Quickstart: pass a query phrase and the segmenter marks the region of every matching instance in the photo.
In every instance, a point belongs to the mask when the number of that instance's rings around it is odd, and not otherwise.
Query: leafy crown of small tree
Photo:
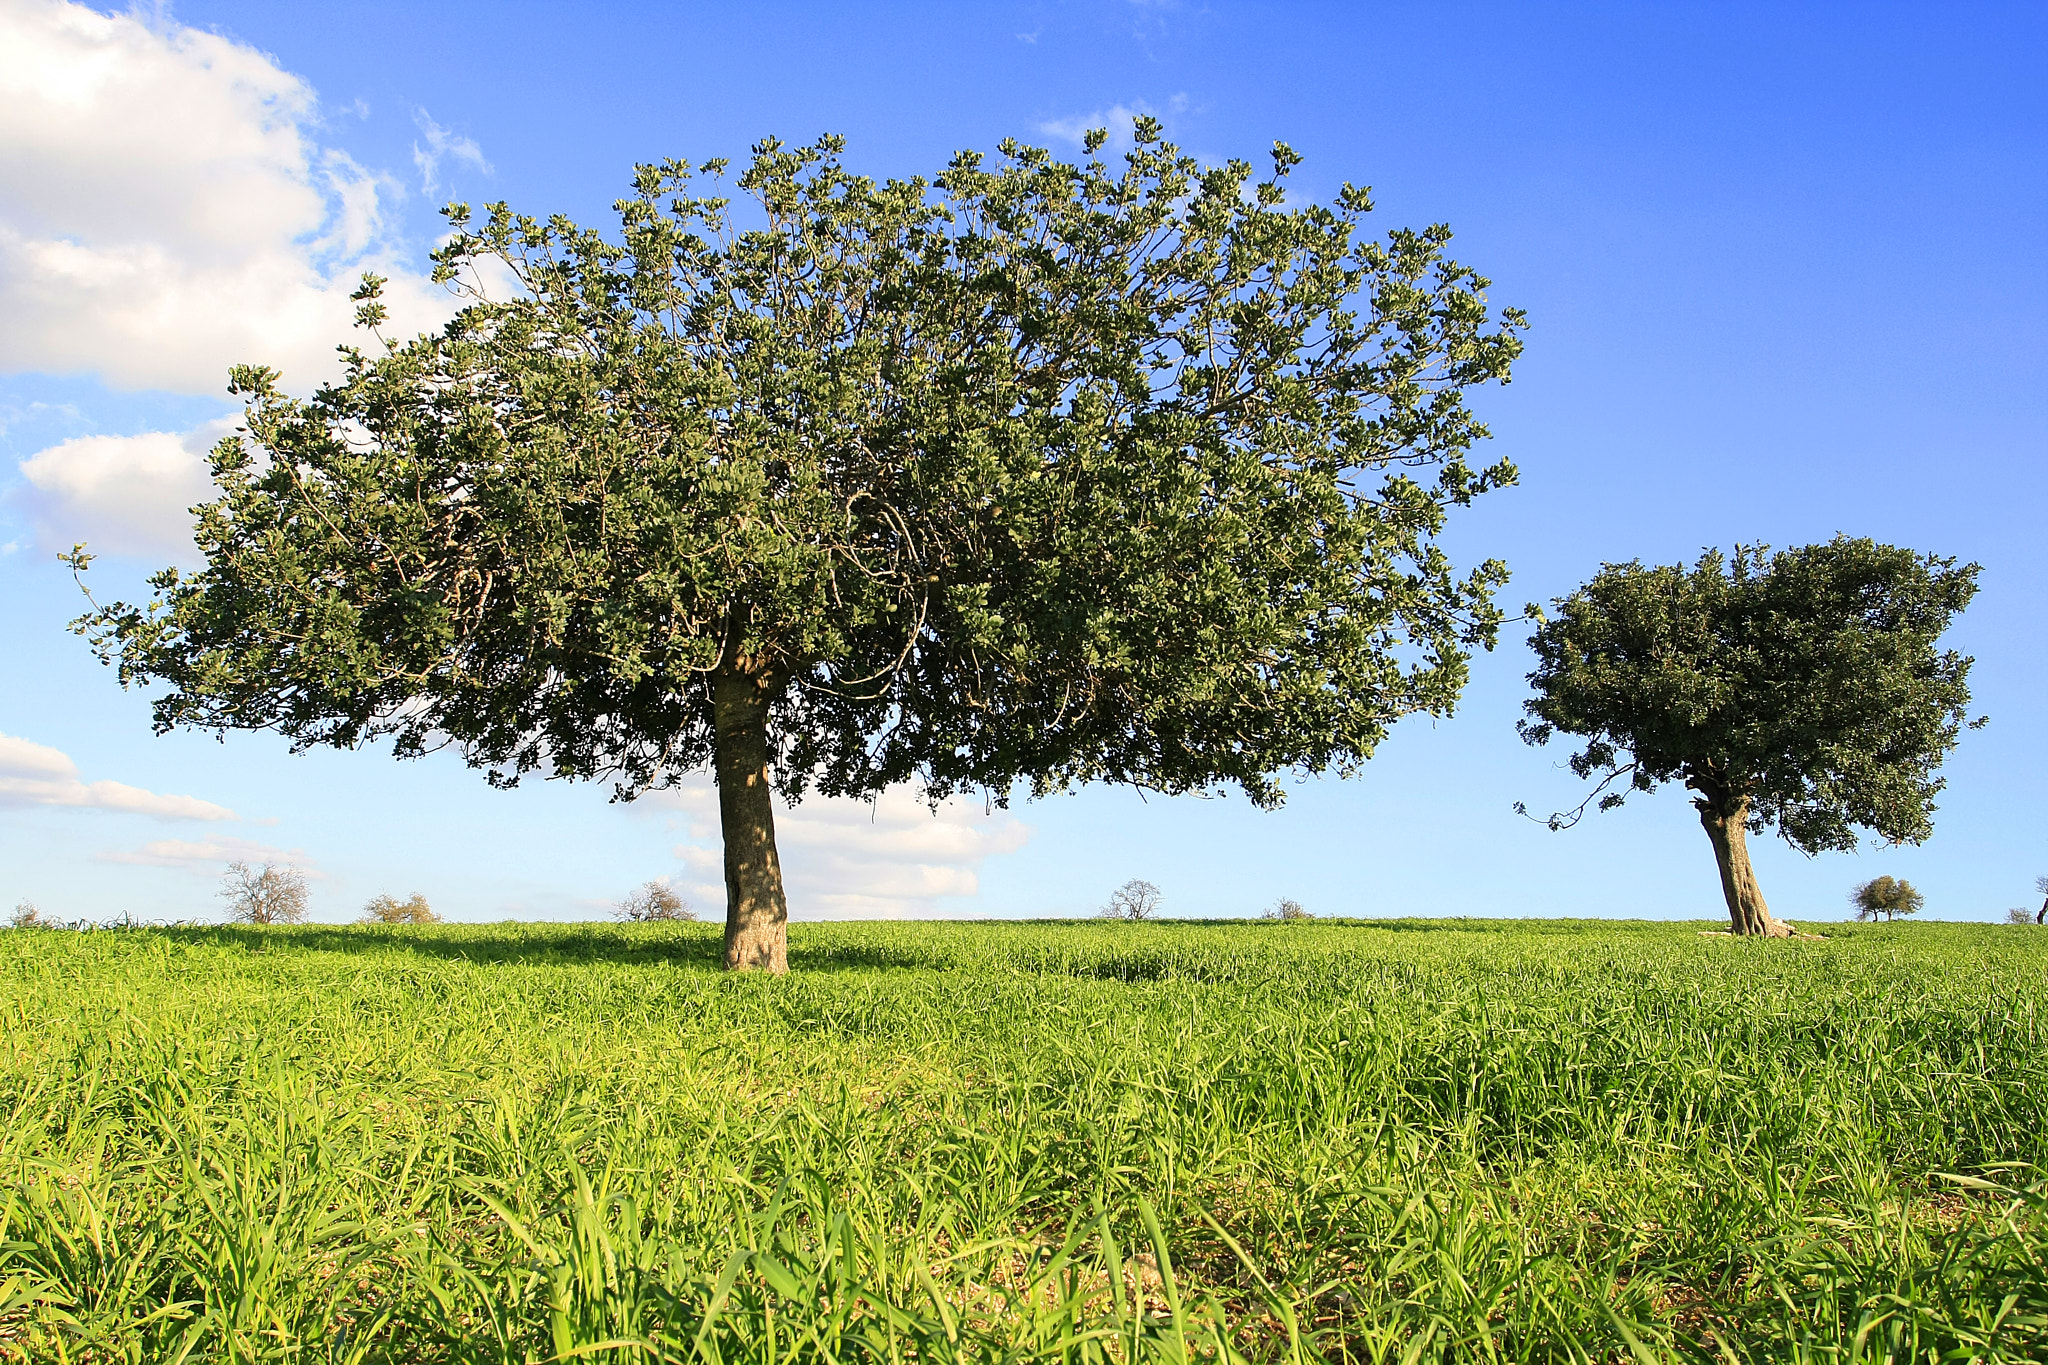
[[[428,924],[440,922],[440,916],[433,911],[423,894],[414,893],[409,899],[402,901],[389,894],[380,894],[366,903],[362,922],[390,924]]]
[[[1924,896],[1907,881],[1882,874],[1857,886],[1850,892],[1850,899],[1859,919],[1874,919],[1881,914],[1890,919],[1900,915],[1912,915],[1924,908]]]
[[[1930,833],[1940,764],[1966,722],[1968,657],[1936,649],[1936,640],[1974,595],[1979,567],[1851,537],[1774,553],[1764,546],[1738,546],[1731,559],[1709,549],[1694,566],[1608,565],[1582,588],[1559,602],[1531,640],[1538,659],[1520,733],[1534,745],[1565,732],[1587,741],[1569,764],[1580,778],[1600,777],[1595,792],[1602,810],[1670,781],[1682,781],[1709,801],[1741,801],[1751,831],[1775,824],[1789,843],[1807,853],[1856,847],[1858,825],[1893,843],[1918,843]],[[1553,828],[1575,821],[1575,812],[1551,817]]]

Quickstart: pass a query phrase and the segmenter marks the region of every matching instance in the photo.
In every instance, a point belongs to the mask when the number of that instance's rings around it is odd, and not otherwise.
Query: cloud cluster
[[[302,850],[281,848],[231,836],[222,836],[198,841],[171,839],[152,841],[135,850],[110,851],[99,855],[102,862],[163,867],[210,874],[232,860],[257,865],[272,863],[296,866],[312,880],[324,880],[326,875],[313,866]]]
[[[776,837],[793,916],[800,918],[899,918],[938,915],[943,898],[972,896],[978,893],[978,869],[986,858],[1018,851],[1030,837],[1030,826],[1003,811],[986,812],[977,803],[955,799],[932,810],[909,788],[884,791],[871,803],[849,798],[810,797],[798,806],[777,811]],[[693,879],[686,889],[699,908],[718,909],[724,900],[716,789],[702,779],[642,799],[684,811],[694,841],[674,849]]]
[[[1184,92],[1172,97],[1165,111],[1158,110],[1142,99],[1127,104],[1120,102],[1105,109],[1097,109],[1088,113],[1043,121],[1036,125],[1037,131],[1044,136],[1080,146],[1090,131],[1101,129],[1107,132],[1106,149],[1116,154],[1130,150],[1134,141],[1134,125],[1140,117],[1165,118],[1185,112],[1190,104]]]
[[[0,806],[93,807],[172,820],[218,821],[237,818],[231,810],[192,796],[159,794],[111,780],[84,782],[74,761],[59,749],[0,733]]]
[[[95,551],[165,558],[189,557],[192,552],[190,508],[215,496],[207,459],[210,448],[237,426],[237,418],[223,418],[183,434],[159,432],[130,436],[81,436],[46,449],[20,464],[25,483],[7,499],[25,508],[36,527],[38,542],[46,548],[64,548],[83,540]]]
[[[400,187],[315,139],[319,112],[313,89],[264,54],[222,36],[130,14],[107,15],[66,0],[11,0],[0,11],[0,211],[0,370],[95,374],[114,387],[218,394],[231,364],[254,361],[278,368],[301,389],[334,372],[333,345],[347,336],[354,310],[347,297],[365,268],[391,276],[387,297],[399,326],[428,326],[449,314],[448,296],[399,259],[383,202]],[[442,148],[465,157],[475,144]]]
[[[416,141],[413,145],[414,164],[421,173],[423,193],[432,194],[439,186],[438,173],[441,160],[445,157],[467,162],[486,175],[491,169],[478,143],[470,138],[456,134],[438,124],[422,108],[414,112],[415,123],[426,143],[424,148]]]

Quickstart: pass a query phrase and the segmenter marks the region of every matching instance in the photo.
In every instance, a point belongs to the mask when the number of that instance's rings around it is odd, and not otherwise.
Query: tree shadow
[[[1296,934],[1355,929],[1404,934],[1612,934],[1618,929],[1654,931],[1681,927],[1670,921],[1451,919],[1346,919],[1305,921],[1225,920],[1160,920],[1135,923],[1088,919],[946,922],[946,933],[906,932],[899,937],[855,936],[856,925],[793,924],[788,958],[792,974],[891,971],[948,971],[996,960],[1026,972],[1132,981],[1199,974],[1182,956],[1203,930],[1259,931],[1228,946],[1266,950]],[[717,972],[722,964],[722,927],[716,923],[635,924],[507,921],[493,924],[252,926],[238,925],[137,927],[128,929],[190,946],[253,953],[332,953],[363,957],[430,958],[487,965],[560,966],[610,965]],[[960,930],[981,942],[962,943]],[[1010,940],[1013,933],[1034,941]]]
[[[1692,927],[1712,921],[1612,918],[1469,916],[1452,918],[1368,918],[1340,917],[1320,918],[1312,922],[1321,925],[1396,933],[1460,933],[1573,936],[1589,933],[1610,934],[1619,931],[1662,931],[1682,927]]]
[[[504,923],[491,925],[381,926],[257,926],[237,925],[169,928],[152,931],[176,943],[257,953],[334,953],[364,956],[415,956],[504,965],[700,965],[714,969],[720,964],[722,940],[715,926],[684,925],[621,933],[623,926]]]
[[[185,926],[152,928],[145,931],[176,943],[252,953],[333,953],[360,956],[411,956],[488,965],[631,966],[719,971],[723,961],[722,927],[716,924],[636,925],[508,922],[494,925],[376,926]],[[807,942],[795,935],[788,949],[791,973],[836,971],[939,970],[959,966],[959,956],[938,943],[863,943]]]

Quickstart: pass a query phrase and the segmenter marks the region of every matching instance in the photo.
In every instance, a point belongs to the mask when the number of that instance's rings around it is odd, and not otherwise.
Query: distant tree
[[[1264,913],[1262,918],[1278,920],[1305,920],[1315,918],[1298,901],[1283,897],[1276,901],[1275,905]]]
[[[696,914],[685,901],[667,882],[651,880],[616,903],[614,912],[617,918],[635,922],[664,921],[695,921]]]
[[[400,901],[390,894],[381,894],[372,898],[366,905],[360,923],[401,924],[428,924],[440,922],[440,916],[431,910],[425,896],[415,892],[408,900]]]
[[[2029,925],[2037,922],[2035,913],[2027,910],[2023,907],[2011,907],[2006,911],[2008,923],[2018,925]]]
[[[1884,875],[1864,882],[1852,890],[1850,899],[1857,912],[1857,918],[1874,920],[1881,914],[1889,922],[1899,915],[1913,915],[1924,907],[1924,896],[1908,882]]]
[[[1789,934],[1770,914],[1753,872],[1745,836],[1775,824],[1787,842],[1807,853],[1856,847],[1859,825],[1891,843],[1919,843],[1931,833],[1938,768],[1966,722],[1968,657],[1935,649],[1937,639],[1974,594],[1978,568],[1861,539],[1842,538],[1780,552],[1738,546],[1731,561],[1710,550],[1693,566],[1610,565],[1557,606],[1531,640],[1538,658],[1522,738],[1539,745],[1561,732],[1587,741],[1569,762],[1576,775],[1600,780],[1577,810],[1548,817],[1552,829],[1570,826],[1596,798],[1603,811],[1672,780],[1689,787],[1715,853],[1732,928],[1736,934]]]
[[[1131,879],[1113,892],[1108,901],[1098,913],[1099,918],[1144,920],[1156,917],[1164,896],[1156,885],[1140,879]]]
[[[9,923],[13,928],[36,928],[53,927],[54,921],[45,915],[35,903],[24,898],[16,904],[10,916]]]
[[[2048,923],[2048,875],[2036,877],[2036,890],[2044,894],[2044,900],[2042,906],[2035,916],[2035,924]]]
[[[1366,234],[1369,193],[1346,185],[1328,206],[1300,202],[1287,180],[1299,157],[1276,145],[1270,176],[1181,154],[1146,119],[1120,167],[1104,163],[1098,130],[1080,166],[1007,142],[998,161],[962,152],[936,178],[878,183],[843,170],[839,138],[798,149],[764,141],[737,182],[758,225],[743,230],[727,207],[723,161],[642,166],[617,232],[455,205],[436,271],[471,300],[441,333],[386,342],[376,278],[356,295],[375,346],[346,350],[345,378],[300,402],[265,368],[235,370],[247,430],[213,452],[219,498],[198,512],[199,573],[162,572],[150,605],[97,608],[76,625],[130,685],[162,681],[155,726],[278,730],[299,750],[390,737],[400,758],[449,745],[501,787],[530,774],[611,781],[621,799],[707,768],[716,775],[726,864],[726,966],[784,970],[786,909],[770,791],[861,795],[913,780],[932,798],[978,789],[997,802],[1101,780],[1178,794],[1237,784],[1261,807],[1282,799],[1275,773],[1355,770],[1402,715],[1451,711],[1473,650],[1496,639],[1501,563],[1456,570],[1437,541],[1450,512],[1516,475],[1468,459],[1485,429],[1463,402],[1468,388],[1508,379],[1522,315],[1489,309],[1485,279],[1447,258],[1448,229]],[[510,276],[506,296],[486,298],[478,281]]]
[[[219,896],[227,901],[229,918],[234,921],[258,925],[293,924],[301,922],[307,913],[308,891],[303,873],[295,867],[265,862],[260,869],[252,869],[246,862],[234,861],[227,866]]]

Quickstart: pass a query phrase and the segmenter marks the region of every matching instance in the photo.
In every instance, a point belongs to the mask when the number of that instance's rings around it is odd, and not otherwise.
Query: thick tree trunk
[[[1695,803],[1714,850],[1734,935],[1790,936],[1790,927],[1772,917],[1756,880],[1747,849],[1746,824],[1749,806],[1746,796],[1719,799],[1703,798]]]
[[[778,975],[787,971],[787,909],[774,832],[774,816],[768,768],[768,693],[755,678],[735,669],[722,669],[714,678],[715,767],[723,837],[727,900],[724,964],[727,970],[765,970]]]

